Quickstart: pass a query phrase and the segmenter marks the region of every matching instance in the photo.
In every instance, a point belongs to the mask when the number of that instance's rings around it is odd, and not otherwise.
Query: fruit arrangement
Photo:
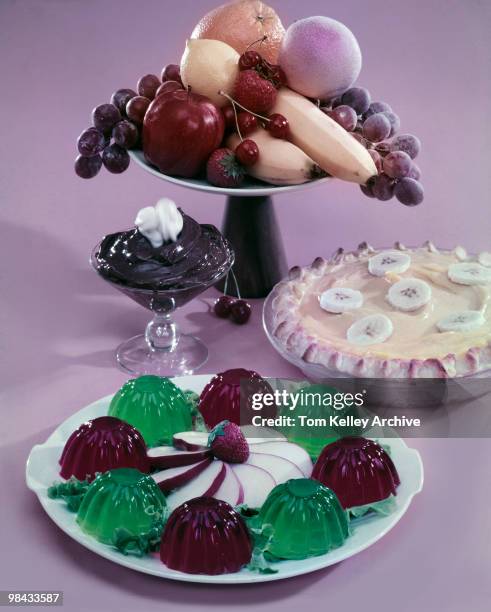
[[[167,175],[205,179],[215,187],[240,188],[246,175],[275,186],[301,184],[327,175],[359,184],[365,196],[387,202],[394,196],[404,205],[413,206],[422,202],[424,195],[419,168],[414,161],[421,147],[419,139],[411,134],[397,135],[401,123],[398,116],[386,102],[372,101],[369,90],[354,85],[361,71],[362,54],[355,36],[344,24],[327,17],[311,17],[294,22],[286,31],[273,8],[255,0],[238,0],[214,9],[197,24],[188,40],[180,64],[165,65],[160,77],[148,73],[138,81],[136,89],[118,89],[109,102],[96,107],[92,115],[93,125],[79,136],[75,171],[81,178],[93,178],[103,166],[111,173],[122,173],[130,163],[128,150],[141,148],[147,162]]]
[[[66,502],[81,530],[104,544],[114,547],[123,553],[140,556],[152,552],[160,552],[160,560],[169,568],[186,573],[211,575],[236,572],[247,566],[249,570],[275,572],[274,564],[284,559],[303,559],[324,554],[342,545],[352,532],[349,518],[362,516],[370,511],[385,514],[392,511],[400,480],[396,468],[386,451],[374,441],[359,437],[341,438],[320,448],[320,454],[314,466],[306,450],[277,433],[277,437],[247,437],[237,423],[222,416],[237,419],[236,391],[238,383],[249,394],[271,391],[271,386],[258,374],[241,368],[221,373],[212,378],[199,397],[180,389],[168,379],[146,376],[127,382],[114,397],[109,412],[118,412],[125,420],[111,416],[100,416],[79,426],[66,441],[59,462],[63,481],[48,488],[48,497]],[[195,429],[173,434],[167,446],[155,446],[157,439],[168,439],[169,433],[181,427],[183,414],[187,424],[191,412]],[[140,432],[132,425],[139,419]]]

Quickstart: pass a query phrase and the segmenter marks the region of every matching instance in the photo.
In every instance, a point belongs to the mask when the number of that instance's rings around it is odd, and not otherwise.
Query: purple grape
[[[373,149],[368,149],[368,152],[372,158],[379,174],[382,173],[383,169],[383,160],[379,152]]]
[[[403,151],[393,151],[386,156],[383,161],[383,170],[390,178],[403,178],[409,175],[412,165],[412,161],[408,154]]]
[[[363,194],[371,198],[375,198],[373,191],[374,182],[377,177],[375,176],[369,179],[365,185],[360,185],[360,188]]]
[[[367,142],[363,136],[359,133],[355,132],[352,132],[351,134],[355,140],[356,140],[365,147],[367,146]]]
[[[105,138],[103,133],[94,127],[92,127],[83,131],[80,135],[77,141],[77,147],[80,154],[87,157],[92,157],[102,152],[105,146]]]
[[[372,189],[374,197],[381,201],[388,201],[393,197],[394,193],[394,180],[384,174],[382,174],[374,178],[373,183]]]
[[[366,119],[375,114],[383,112],[392,112],[390,105],[384,102],[374,102],[370,104],[368,109],[364,114],[364,118]]]
[[[401,124],[399,116],[393,112],[389,111],[384,111],[383,114],[388,118],[391,125],[391,131],[389,135],[389,138],[393,136],[397,133],[400,128],[400,124]]]
[[[342,96],[342,104],[347,105],[354,109],[356,113],[360,115],[364,113],[369,109],[371,101],[370,95],[367,89],[359,87],[352,87],[345,92]]]
[[[137,88],[139,96],[145,97],[151,100],[154,99],[157,90],[161,84],[160,79],[156,75],[152,74],[147,74],[140,79],[137,84]]]
[[[394,192],[397,199],[403,204],[407,206],[414,206],[420,204],[424,198],[424,190],[422,185],[416,180],[412,178],[406,177],[397,182]]]
[[[403,151],[409,155],[411,159],[415,159],[419,153],[421,148],[421,144],[418,138],[413,135],[409,134],[403,134],[398,136],[392,141],[391,146],[391,151]]]
[[[378,113],[373,115],[366,120],[363,125],[363,136],[372,142],[380,142],[389,136],[391,129],[391,125],[388,118],[383,113]]]
[[[355,128],[357,124],[357,116],[355,111],[350,106],[344,105],[340,105],[334,109],[327,112],[328,115],[342,127],[349,132],[352,132]]]
[[[341,97],[336,97],[334,98],[328,102],[328,106],[330,106],[330,108],[334,109],[343,104]]]
[[[414,178],[412,179],[419,180],[421,177],[421,171],[418,165],[413,161],[411,167],[411,169],[408,175],[409,178]]]
[[[126,120],[122,120],[114,126],[112,133],[112,137],[115,143],[126,149],[131,149],[136,145],[139,139],[139,132],[137,126]]]
[[[138,95],[134,90],[128,88],[124,88],[116,91],[112,94],[111,98],[111,102],[120,112],[123,117],[125,114],[126,103],[132,98]]]
[[[103,104],[94,108],[92,115],[93,123],[96,128],[105,133],[109,132],[117,122],[121,121],[121,115],[117,107],[112,104]]]
[[[129,167],[130,159],[127,150],[117,144],[113,144],[107,147],[106,147],[102,155],[102,161],[105,167],[109,172],[117,174],[124,172]]]
[[[102,165],[102,160],[101,155],[98,154],[94,156],[88,157],[81,155],[77,156],[74,167],[76,174],[80,177],[85,179],[89,179],[95,177],[98,173]]]
[[[385,157],[391,150],[391,144],[388,142],[381,142],[377,144],[375,148],[379,154],[383,157]]]
[[[134,123],[138,125],[142,124],[147,109],[151,101],[147,98],[140,96],[136,96],[129,101],[126,107],[126,113],[129,119]]]

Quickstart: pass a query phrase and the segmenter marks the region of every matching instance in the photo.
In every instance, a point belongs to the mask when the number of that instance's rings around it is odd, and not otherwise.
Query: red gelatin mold
[[[162,537],[160,552],[161,561],[171,569],[191,574],[203,574],[214,575],[237,572],[250,561],[252,552],[251,540],[246,526],[242,518],[228,503],[209,497],[198,497],[184,503],[173,511],[166,524]]]
[[[61,466],[60,474],[63,478],[68,479],[73,476],[80,480],[87,480],[92,481],[97,473],[119,468],[135,468],[147,474],[150,470],[146,445],[140,433],[133,427],[121,419],[109,416],[104,416],[87,421],[71,434],[65,445],[59,462]]]
[[[326,446],[321,453],[314,466],[312,478],[317,480],[334,491],[345,509],[368,504],[384,500],[391,494],[395,495],[397,487],[400,483],[400,479],[392,460],[385,450],[376,442],[362,437],[344,437]]]
[[[251,405],[252,395],[258,393],[272,393],[272,389],[268,382],[256,372],[242,368],[228,370],[215,375],[205,387],[201,394],[198,407],[206,424],[210,429],[222,421],[228,420],[238,425],[246,425],[251,423],[252,417],[256,412],[252,410]],[[276,406],[262,408],[261,417],[276,417]],[[241,414],[241,399],[243,410]]]

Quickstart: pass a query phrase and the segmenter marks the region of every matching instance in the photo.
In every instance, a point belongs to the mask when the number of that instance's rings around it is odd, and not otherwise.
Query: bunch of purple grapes
[[[421,144],[418,138],[410,134],[396,135],[400,127],[400,118],[386,102],[372,102],[370,94],[366,88],[354,87],[345,92],[342,96],[321,107],[321,110],[337,122],[367,148],[376,166],[378,174],[370,178],[366,185],[361,185],[361,190],[366,196],[388,202],[394,195],[403,205],[412,206],[420,204],[424,197],[424,189],[420,182],[421,172],[414,160],[421,149]]]
[[[110,103],[97,106],[92,111],[92,126],[82,132],[77,141],[78,155],[75,161],[75,173],[82,178],[92,178],[96,176],[103,165],[111,173],[120,174],[128,168],[130,161],[128,150],[141,146],[141,129],[146,111],[153,99],[162,91],[182,87],[179,65],[169,64],[163,68],[161,79],[155,75],[149,74],[142,77],[137,84],[137,91],[127,88],[119,89],[112,94]]]

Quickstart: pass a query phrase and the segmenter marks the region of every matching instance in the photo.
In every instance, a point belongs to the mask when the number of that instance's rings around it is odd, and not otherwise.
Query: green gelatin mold
[[[123,529],[133,536],[137,536],[149,531],[164,512],[166,507],[165,497],[151,477],[132,468],[118,468],[99,475],[90,485],[79,508],[76,520],[83,531],[105,544],[113,544],[117,530]]]
[[[272,536],[265,551],[279,559],[299,560],[324,554],[342,545],[349,534],[348,516],[332,490],[311,479],[293,479],[275,487],[267,498],[255,520],[256,526],[270,525],[272,529]]]
[[[129,423],[141,433],[148,447],[171,444],[174,433],[192,430],[192,415],[191,406],[183,392],[167,378],[151,375],[146,375],[127,381],[115,395],[111,402],[108,414],[113,417],[117,417]]]
[[[342,393],[330,386],[319,384],[312,384],[303,387],[297,391],[291,404],[295,410],[290,410],[290,405],[285,406],[281,411],[281,415],[296,417],[294,425],[282,427],[281,430],[290,442],[295,443],[305,449],[314,460],[319,456],[325,446],[346,435],[360,435],[359,431],[353,432],[351,427],[343,427],[329,424],[330,417],[342,418],[348,416],[358,416],[356,406],[347,406],[342,399]],[[304,415],[309,421],[302,425],[299,415]],[[327,425],[319,425],[314,423],[322,423],[324,419],[328,421]]]

